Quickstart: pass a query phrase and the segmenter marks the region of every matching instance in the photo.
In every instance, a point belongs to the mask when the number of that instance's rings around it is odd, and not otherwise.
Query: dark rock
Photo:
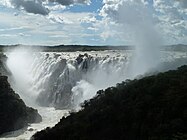
[[[29,128],[28,131],[34,131],[34,129],[33,128]]]
[[[11,73],[7,67],[6,63],[7,59],[7,56],[2,53],[0,53],[0,75],[10,75]]]
[[[78,66],[83,60],[83,55],[79,54],[79,55],[76,59]]]
[[[58,59],[59,56],[60,58],[60,54],[58,54],[54,53],[54,58],[57,59]]]
[[[30,123],[32,123],[41,122],[42,118],[41,117],[38,113],[37,110],[34,109],[26,106],[24,102],[20,99],[19,95],[15,93],[8,82],[8,77],[4,76],[0,76],[0,135],[6,132],[17,130],[26,126]]]

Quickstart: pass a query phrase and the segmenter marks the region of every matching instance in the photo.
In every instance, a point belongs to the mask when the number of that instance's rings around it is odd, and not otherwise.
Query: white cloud
[[[65,10],[66,8],[66,6],[58,4],[54,4],[56,3],[53,4],[49,4],[51,5],[47,4],[44,6],[51,11]]]
[[[90,0],[49,0],[49,2],[55,2],[60,4],[63,5],[68,6],[66,5],[79,4],[89,4],[90,2]]]
[[[164,39],[164,43],[168,44],[169,43],[173,43],[186,42],[187,34],[187,0],[153,0],[153,4],[148,1],[150,0],[103,0],[103,4],[104,4],[100,12],[100,15],[104,17],[104,19],[110,19],[110,21],[114,21],[118,24],[127,24],[132,25],[132,23],[135,24],[139,24],[144,22],[148,19],[155,28],[156,30],[160,32]],[[128,28],[127,26],[122,29],[126,34],[130,34],[130,32],[128,32]],[[106,37],[111,37],[106,33],[102,34]],[[147,7],[146,11],[145,7]],[[126,39],[126,37],[123,38]]]
[[[0,37],[15,37],[19,35],[13,34],[0,34]]]
[[[89,14],[85,16],[80,19],[81,22],[89,23],[93,23],[97,21],[97,20],[94,14],[92,13]]]
[[[136,23],[140,23],[147,19],[148,17],[155,27],[163,36],[167,43],[187,43],[187,10],[186,6],[187,0],[153,0],[153,3],[148,0],[103,0],[103,5],[98,13],[97,11],[89,12],[79,12],[74,13],[70,11],[69,12],[65,11],[62,12],[62,10],[66,9],[69,4],[71,6],[77,4],[89,4],[92,0],[0,0],[0,4],[9,7],[13,8],[22,9],[20,11],[13,9],[8,9],[7,12],[0,11],[0,15],[1,23],[0,31],[3,35],[7,30],[7,34],[11,33],[16,33],[17,36],[21,31],[25,35],[31,35],[30,39],[28,42],[32,40],[39,40],[39,35],[44,42],[49,41],[49,38],[53,39],[57,42],[65,42],[70,44],[74,42],[73,41],[82,43],[86,42],[86,39],[91,40],[99,40],[100,42],[109,44],[108,41],[110,42],[122,44],[132,44],[132,32],[127,25],[120,25],[124,22],[127,24]],[[144,6],[148,8],[149,13],[144,10]],[[130,8],[128,10],[124,10],[124,6],[126,9]],[[55,41],[50,40],[50,42],[55,42]],[[34,13],[35,14],[27,14],[29,13]],[[129,10],[133,12],[128,12]],[[29,12],[27,13],[23,11],[25,11]],[[40,16],[45,15],[47,16]],[[28,38],[24,39],[27,40]]]
[[[66,6],[76,4],[89,4],[90,2],[90,0],[1,0],[0,3],[2,5],[14,8],[21,9],[25,10],[26,12],[35,14],[48,15],[48,14],[50,11],[51,10],[55,10],[64,9],[65,7]]]
[[[49,10],[43,6],[42,1],[40,0],[6,0],[10,2],[7,2],[8,5],[7,6],[11,6],[11,7],[19,9],[23,9],[29,13],[39,14],[43,15],[47,15],[49,12]],[[4,4],[6,5],[6,3],[2,3]]]
[[[54,23],[69,24],[81,24],[83,22],[87,22],[87,23],[96,21],[95,15],[93,13],[85,12],[76,13],[72,12],[65,12],[61,13],[51,13],[47,18],[51,20]]]
[[[8,31],[19,30],[27,28],[25,27],[14,27],[16,28],[12,27],[14,28],[2,28],[1,27],[0,32]]]
[[[184,9],[184,5],[187,1],[179,0],[154,0],[153,2],[153,6],[155,10],[157,13],[155,14],[159,22],[158,21],[158,26],[163,36],[165,41],[167,44],[178,43],[184,43],[186,42],[187,34],[187,19],[186,21],[187,12],[185,8]]]
[[[0,28],[1,26],[0,33],[2,34],[0,37],[0,42],[7,42],[7,43],[11,41],[11,44],[38,44],[36,45],[45,44],[51,45],[58,44],[88,44],[87,42],[88,38],[93,38],[94,35],[99,36],[96,32],[93,36],[93,34],[89,32],[87,34],[86,30],[89,30],[83,25],[89,21],[85,20],[81,20],[88,17],[92,17],[94,20],[94,14],[85,12],[77,13],[68,12],[58,13],[51,12],[48,16],[35,15],[31,14],[27,14],[23,12],[20,12],[18,16],[14,16],[12,13],[0,12],[0,17],[1,21]],[[55,22],[53,21],[52,23],[52,19],[54,20],[55,18]],[[59,22],[56,21],[59,20]],[[30,37],[27,36],[30,35]],[[7,39],[9,38],[10,40]]]
[[[28,37],[31,35],[22,33],[17,33],[15,34],[0,34],[0,37],[18,37],[22,36],[23,38],[23,36]]]

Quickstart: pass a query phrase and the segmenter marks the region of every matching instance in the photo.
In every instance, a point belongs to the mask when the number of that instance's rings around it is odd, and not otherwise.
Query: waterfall
[[[17,48],[13,50],[6,53],[8,57],[7,64],[12,74],[12,78],[10,78],[10,82],[16,92],[20,94],[21,98],[29,105],[34,107],[37,103],[40,106],[53,107],[61,109],[77,109],[81,103],[95,96],[98,90],[108,88],[106,87],[114,86],[118,83],[127,79],[133,79],[136,75],[132,75],[131,66],[133,61],[132,60],[134,52],[133,50],[108,50],[104,51],[74,52],[42,52],[41,50],[37,51],[33,49]],[[176,67],[186,63],[186,52],[161,52],[162,56],[161,57],[162,64],[152,69],[152,72],[167,71],[165,70],[176,68]],[[138,69],[143,66],[139,65]],[[175,59],[178,58],[184,58],[185,59]],[[147,69],[146,73],[150,71]],[[177,66],[175,61],[177,61]]]
[[[27,50],[22,48],[18,48],[8,53],[8,65],[10,69],[13,74],[12,82],[11,82],[14,86],[14,88],[26,102],[28,104],[36,103],[42,106],[50,106],[58,108],[73,108],[78,107],[80,103],[95,96],[98,90],[106,88],[110,86],[115,86],[115,84],[122,81],[127,78],[126,71],[129,60],[132,54],[131,51],[106,51],[76,52],[46,52]]]

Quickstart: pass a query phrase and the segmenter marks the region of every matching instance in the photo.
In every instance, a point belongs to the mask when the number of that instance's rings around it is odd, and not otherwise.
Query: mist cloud
[[[140,74],[143,74],[153,68],[160,63],[159,60],[159,47],[160,47],[162,43],[161,38],[159,34],[156,29],[154,19],[150,10],[147,6],[145,1],[137,0],[118,0],[118,3],[117,1],[113,2],[106,2],[102,10],[101,9],[101,14],[105,16],[106,18],[110,18],[114,20],[116,22],[123,25],[122,27],[124,28],[124,33],[128,28],[131,34],[132,43],[136,46],[136,50],[132,62],[133,60],[130,72],[131,77],[133,77]]]

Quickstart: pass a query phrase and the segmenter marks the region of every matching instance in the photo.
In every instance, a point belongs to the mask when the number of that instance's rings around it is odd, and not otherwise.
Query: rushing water
[[[55,125],[55,124],[59,122],[62,117],[63,116],[67,116],[68,114],[68,110],[57,110],[51,107],[37,107],[38,110],[42,117],[42,122],[40,123],[34,123],[29,126],[30,127],[25,128],[15,131],[4,134],[4,136],[2,136],[1,140],[29,140],[33,134],[47,127],[51,127]]]
[[[97,91],[114,85],[128,78],[133,78],[137,75],[131,75],[131,58],[133,55],[133,51],[122,50],[112,51],[102,51],[80,52],[34,52],[31,50],[17,49],[11,52],[7,52],[8,59],[7,63],[12,75],[9,80],[13,88],[21,97],[26,103],[28,105],[38,109],[40,114],[42,115],[43,121],[37,124],[32,124],[27,128],[7,134],[1,139],[28,139],[37,131],[49,126],[54,126],[59,121],[61,117],[67,115],[69,109],[77,109],[82,102],[95,96]],[[161,58],[162,64],[153,68],[156,71],[163,71],[174,68],[183,64],[187,64],[187,52],[163,52],[161,54]],[[63,110],[55,110],[54,107],[62,109]]]
[[[8,66],[12,72],[13,76],[11,82],[14,88],[21,96],[28,105],[37,104],[44,106],[52,106],[60,108],[73,108],[83,101],[90,98],[94,96],[97,90],[109,87],[114,85],[122,80],[126,79],[125,71],[127,67],[130,57],[132,53],[128,51],[120,52],[122,51],[113,51],[91,52],[71,52],[53,53],[39,52],[41,53],[22,51],[14,51],[8,54]]]
[[[104,89],[110,86],[115,86],[115,84],[120,82],[128,78],[133,78],[137,75],[133,75],[131,61],[133,51],[122,50],[112,51],[102,51],[80,52],[32,52],[31,50],[16,49],[16,50],[8,53],[8,66],[11,71],[13,76],[10,82],[16,92],[19,93],[22,98],[27,104],[32,106],[36,104],[43,106],[51,106],[63,109],[68,109],[77,107],[82,101],[89,99],[93,97],[99,89]],[[152,71],[166,70],[177,66],[172,66],[169,62],[174,62],[177,58],[181,58],[186,57],[186,52],[162,52],[161,61],[163,62],[167,62],[163,65],[151,64],[154,66],[152,68],[147,70],[147,72]],[[141,71],[141,66],[140,64],[139,68]],[[178,65],[181,64],[177,61]]]
[[[7,64],[12,73],[12,77],[9,80],[13,88],[16,92],[20,94],[21,98],[25,101],[27,105],[33,106],[37,104],[41,106],[52,107],[63,109],[74,109],[80,105],[83,101],[91,98],[96,95],[96,92],[100,89],[104,89],[110,86],[115,86],[115,84],[129,78],[132,79],[138,75],[133,75],[133,72],[131,62],[133,54],[133,51],[126,50],[122,50],[110,51],[111,50],[103,51],[79,52],[34,52],[31,50],[26,50],[22,48],[18,48],[8,53],[7,52],[8,58]],[[182,60],[180,59],[186,58],[186,52],[161,52],[161,58],[162,64],[152,64],[152,68],[148,69],[147,72],[153,71],[163,71],[169,69],[176,68],[176,67],[186,63],[186,59]],[[140,71],[143,66],[139,66]],[[177,60],[177,63],[174,62]]]

